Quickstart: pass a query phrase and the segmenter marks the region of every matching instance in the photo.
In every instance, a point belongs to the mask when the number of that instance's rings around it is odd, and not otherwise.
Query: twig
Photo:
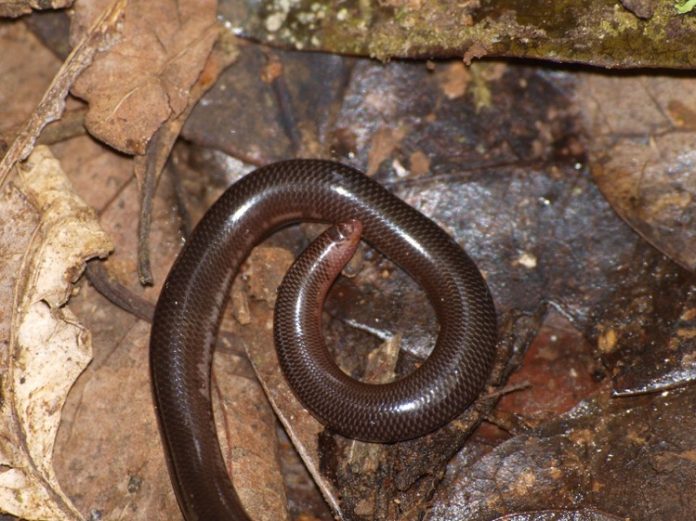
[[[170,124],[166,124],[157,131],[149,143],[146,155],[135,159],[136,174],[141,171],[140,179],[142,179],[141,188],[140,210],[138,228],[138,271],[140,283],[144,285],[153,285],[153,279],[151,271],[149,242],[152,214],[152,202],[157,183],[157,179],[161,170],[158,159],[164,154],[165,161],[173,144],[173,139],[165,141],[166,129]]]
[[[149,250],[149,237],[151,221],[152,201],[159,177],[166,163],[175,142],[178,137],[185,122],[199,99],[211,86],[222,70],[236,58],[237,50],[222,38],[215,46],[198,80],[191,89],[189,104],[181,114],[163,124],[153,137],[150,142],[145,156],[135,157],[135,175],[141,182],[141,206],[138,233],[138,269],[140,282],[144,285],[152,285],[154,281],[151,270]]]
[[[154,311],[154,304],[137,295],[124,286],[108,273],[101,260],[94,260],[87,263],[86,273],[89,280],[93,287],[102,295],[115,305],[139,318],[148,322],[152,322]]]

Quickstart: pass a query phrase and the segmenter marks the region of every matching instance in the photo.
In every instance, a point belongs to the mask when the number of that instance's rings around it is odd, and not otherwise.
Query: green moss
[[[685,14],[691,12],[696,6],[696,0],[686,0],[683,2],[676,2],[674,6],[679,14]]]
[[[696,38],[696,17],[681,17],[678,12],[687,12],[696,7],[696,0],[686,0],[679,3],[657,2],[653,17],[643,20],[614,0],[483,0],[470,2],[459,0],[422,0],[416,8],[405,2],[397,4],[375,0],[247,0],[252,16],[239,22],[244,33],[265,42],[301,49],[320,49],[325,51],[372,56],[384,60],[396,57],[429,57],[462,56],[473,48],[490,56],[530,57],[560,61],[581,62],[610,67],[663,67],[690,68],[696,66],[696,57],[691,44]]]

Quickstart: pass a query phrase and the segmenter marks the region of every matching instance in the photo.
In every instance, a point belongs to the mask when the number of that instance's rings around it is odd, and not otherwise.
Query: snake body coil
[[[300,221],[339,223],[360,221],[365,240],[409,273],[426,290],[441,327],[433,353],[415,372],[395,382],[382,385],[363,384],[343,375],[333,362],[309,366],[309,372],[337,369],[328,376],[314,374],[323,387],[306,386],[306,373],[293,371],[293,361],[282,361],[284,372],[305,405],[331,428],[347,436],[364,440],[390,442],[417,437],[436,429],[462,412],[483,388],[492,363],[496,338],[495,310],[486,284],[472,260],[439,226],[358,171],[335,162],[318,160],[291,160],[262,167],[231,186],[204,216],[173,265],[159,298],[152,327],[150,361],[155,402],[172,481],[186,521],[225,521],[248,520],[226,471],[217,438],[211,404],[210,381],[213,342],[231,283],[251,249],[268,235],[286,225]],[[283,282],[287,294],[285,311],[276,310],[276,340],[292,354],[295,341],[301,354],[305,348],[325,353],[319,334],[305,335],[297,323],[309,316],[318,324],[322,299],[308,298],[302,306],[292,306],[294,294],[300,303],[307,293],[302,276]]]

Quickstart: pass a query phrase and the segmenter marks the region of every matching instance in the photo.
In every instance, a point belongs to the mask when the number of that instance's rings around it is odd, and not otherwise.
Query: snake
[[[496,312],[488,286],[477,266],[454,239],[436,223],[355,168],[331,160],[297,159],[273,163],[259,168],[232,184],[202,217],[175,260],[164,283],[156,305],[150,339],[150,371],[155,408],[170,477],[180,509],[186,521],[250,521],[227,472],[216,433],[211,397],[211,368],[214,343],[231,284],[253,248],[275,231],[291,224],[308,221],[333,225],[303,252],[281,282],[274,313],[274,336],[282,371],[301,403],[333,432],[359,440],[388,443],[417,438],[437,429],[461,414],[482,391],[493,364],[497,337]],[[357,381],[341,371],[327,350],[321,334],[322,308],[326,293],[362,239],[409,274],[424,289],[438,321],[439,332],[431,355],[410,374],[387,384],[373,384]]]

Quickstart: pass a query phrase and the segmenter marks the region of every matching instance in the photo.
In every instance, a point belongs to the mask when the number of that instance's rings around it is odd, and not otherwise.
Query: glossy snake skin
[[[495,351],[496,321],[494,306],[483,277],[464,251],[436,224],[355,169],[331,161],[315,160],[292,160],[261,167],[230,187],[205,215],[179,255],[166,280],[157,305],[152,328],[150,360],[155,402],[172,481],[181,509],[187,521],[229,521],[250,519],[241,505],[225,469],[214,426],[210,389],[212,346],[231,282],[253,247],[278,228],[300,221],[342,223],[360,222],[362,238],[408,272],[426,290],[441,327],[433,353],[417,370],[399,381],[382,385],[362,384],[344,375],[327,355],[319,332],[324,290],[340,270],[339,262],[329,259],[329,267],[319,266],[320,277],[310,282],[311,251],[302,255],[283,284],[276,313],[275,334],[279,352],[289,355],[280,362],[290,384],[308,409],[330,428],[348,437],[373,441],[391,442],[422,436],[459,415],[476,397],[487,380]]]

